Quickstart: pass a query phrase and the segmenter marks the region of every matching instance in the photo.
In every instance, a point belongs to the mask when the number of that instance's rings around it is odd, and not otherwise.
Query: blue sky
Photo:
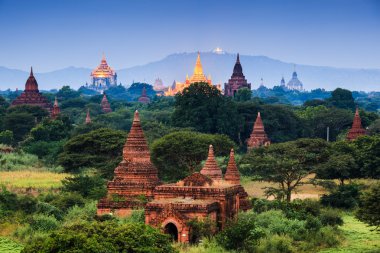
[[[253,55],[263,55],[289,62],[304,64],[343,67],[366,68],[380,68],[380,0],[268,0],[257,1],[225,0],[101,0],[62,0],[58,1],[40,0],[0,0],[0,66],[25,70],[31,65],[40,73],[70,66],[83,67],[95,67],[99,62],[103,51],[111,66],[117,69],[143,64],[160,59],[169,54],[179,52],[209,51],[218,46],[229,52]]]

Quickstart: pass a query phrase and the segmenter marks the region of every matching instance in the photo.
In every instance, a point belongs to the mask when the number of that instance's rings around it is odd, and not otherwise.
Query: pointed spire
[[[102,110],[105,114],[106,113],[112,112],[112,110],[109,103],[105,92],[103,92],[103,97],[101,103]]]
[[[93,121],[91,121],[89,108],[88,107],[85,121],[86,124],[89,124]]]
[[[31,65],[30,75],[31,77],[34,76],[33,73],[33,69]]]
[[[262,121],[260,112],[258,112],[257,117],[254,124],[251,135],[247,142],[248,148],[248,149],[257,148],[257,147],[270,145],[270,140],[267,136],[265,132],[264,126]]]
[[[220,168],[218,166],[216,162],[212,145],[210,145],[209,148],[208,156],[204,166],[200,172],[202,174],[209,177],[214,180],[221,180],[222,178],[222,172]]]
[[[347,140],[354,140],[360,136],[365,135],[366,135],[366,130],[362,127],[361,120],[358,107],[357,106],[355,113],[353,121],[352,127],[347,134]]]
[[[236,62],[234,66],[233,73],[232,77],[241,76],[239,77],[244,77],[243,74],[243,72],[242,67],[240,61],[239,54],[238,52]]]
[[[54,106],[55,106],[59,107],[58,106],[57,96],[55,96]]]
[[[194,75],[203,75],[203,68],[201,62],[200,56],[200,52],[198,50],[198,53],[196,63],[194,70]]]
[[[51,118],[55,119],[59,116],[60,112],[60,107],[59,109],[57,97],[55,97],[55,99],[52,111],[51,112]]]
[[[237,53],[237,58],[236,63],[240,63],[239,53]]]
[[[240,175],[237,167],[236,164],[234,156],[234,151],[235,150],[231,149],[230,154],[230,156],[226,171],[224,179],[226,181],[233,184],[240,184]]]
[[[40,91],[38,89],[38,84],[34,76],[33,72],[33,68],[31,66],[30,75],[27,80],[25,86],[25,91],[31,91],[36,92]]]

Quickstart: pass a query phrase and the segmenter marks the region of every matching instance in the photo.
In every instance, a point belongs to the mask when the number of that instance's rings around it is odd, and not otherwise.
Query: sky
[[[159,60],[172,53],[203,51],[210,51],[219,46],[228,52],[250,55],[262,55],[288,62],[312,65],[355,68],[380,68],[380,1],[376,0],[212,0],[63,0],[56,1],[45,0],[0,0],[0,66],[17,69],[28,70],[32,64],[36,72],[47,72],[71,66],[92,68],[98,65],[103,51],[112,68],[118,69],[140,65]]]

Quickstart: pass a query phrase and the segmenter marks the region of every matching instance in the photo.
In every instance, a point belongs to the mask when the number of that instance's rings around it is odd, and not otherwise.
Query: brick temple
[[[150,98],[147,96],[146,91],[145,85],[142,90],[142,94],[141,95],[138,99],[138,102],[143,103],[145,104],[150,103]]]
[[[108,101],[107,97],[105,93],[103,93],[103,97],[101,103],[102,110],[105,114],[106,113],[112,112],[112,110]]]
[[[52,107],[51,103],[40,93],[38,88],[38,84],[33,74],[33,70],[31,67],[30,75],[26,82],[24,91],[12,102],[11,106],[24,105],[30,105],[39,106],[45,109],[50,113],[51,113]]]
[[[58,104],[57,97],[55,97],[55,100],[52,111],[51,112],[51,118],[56,119],[60,114],[60,108]]]
[[[240,210],[248,210],[251,206],[248,195],[240,183],[240,175],[234,159],[234,151],[231,150],[229,162],[224,177],[215,159],[213,148],[210,144],[208,157],[204,166],[200,172],[196,172],[182,180],[175,183],[165,184],[160,184],[157,168],[151,163],[149,149],[141,126],[138,112],[136,111],[130,132],[123,150],[123,160],[115,170],[114,180],[108,182],[107,186],[108,192],[107,196],[99,201],[97,208],[97,215],[112,214],[123,217],[130,215],[134,209],[145,208],[145,223],[158,228],[171,235],[174,240],[181,242],[189,242],[193,240],[192,229],[188,222],[193,219],[202,220],[208,218],[216,224],[216,229],[220,230],[224,228],[227,221],[236,217]]]
[[[136,111],[134,117],[131,129],[123,149],[123,159],[115,170],[113,180],[108,182],[107,187],[108,192],[107,197],[99,201],[98,206],[97,214],[100,215],[113,213],[118,216],[127,216],[131,213],[133,209],[143,208],[148,200],[153,199],[153,190],[159,183],[157,168],[153,165],[150,159],[150,152],[140,122],[138,111]]]
[[[237,57],[236,62],[234,66],[233,73],[231,77],[228,81],[228,83],[225,83],[224,94],[227,96],[234,97],[237,91],[242,88],[247,88],[251,91],[251,83],[248,83],[243,73],[242,67],[240,61],[239,54],[237,54]]]
[[[347,134],[346,139],[352,141],[350,140],[354,140],[360,136],[366,135],[366,131],[362,126],[358,108],[357,107],[353,121],[352,127]]]
[[[262,121],[260,112],[258,112],[256,120],[253,127],[252,132],[249,139],[247,141],[247,145],[248,149],[250,149],[257,148],[262,146],[266,146],[270,145],[271,142],[267,135],[265,131],[263,122]]]

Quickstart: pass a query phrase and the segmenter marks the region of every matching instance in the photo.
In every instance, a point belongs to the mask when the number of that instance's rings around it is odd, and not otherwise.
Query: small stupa
[[[346,139],[352,141],[350,140],[354,140],[360,136],[366,135],[366,131],[362,126],[358,108],[356,108],[356,110],[353,122],[352,127],[347,134]]]
[[[230,183],[233,184],[240,184],[240,175],[237,167],[236,164],[234,156],[234,151],[235,150],[231,149],[230,154],[230,156],[226,171],[224,178],[225,181]]]
[[[86,119],[85,120],[85,124],[89,124],[93,121],[91,121],[89,109],[87,109]]]
[[[142,94],[141,95],[138,99],[138,102],[145,103],[145,104],[150,103],[150,98],[147,96],[146,91],[145,85],[142,90]]]
[[[260,113],[259,111],[255,122],[253,128],[252,132],[249,139],[248,138],[247,143],[248,149],[257,148],[261,146],[266,146],[270,145],[271,142],[266,133],[264,127],[261,117]]]
[[[104,91],[103,96],[101,103],[102,110],[105,114],[106,113],[112,112],[112,110],[109,103],[106,95]]]
[[[213,148],[213,147],[211,144],[209,147],[208,156],[204,166],[200,172],[202,174],[214,180],[222,180],[222,172],[220,168],[219,168],[215,159]]]
[[[60,112],[60,109],[58,104],[57,97],[55,97],[55,100],[51,114],[51,118],[55,119],[59,116]]]

